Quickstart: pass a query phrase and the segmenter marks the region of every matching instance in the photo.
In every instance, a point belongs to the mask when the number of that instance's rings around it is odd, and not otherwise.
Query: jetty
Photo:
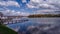
[[[28,21],[27,19],[25,20],[13,20],[2,23],[6,25],[11,24],[22,23]]]
[[[21,23],[29,20],[27,19],[22,19],[21,20],[22,16],[4,16],[0,11],[0,24],[9,25],[7,24],[12,24]]]
[[[0,23],[5,25],[12,24],[20,23],[28,21],[28,19],[4,19],[0,18]]]

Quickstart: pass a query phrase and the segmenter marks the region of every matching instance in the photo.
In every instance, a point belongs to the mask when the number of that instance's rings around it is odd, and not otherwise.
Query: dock
[[[22,23],[28,21],[28,19],[24,20],[15,20],[9,21],[2,23],[5,25],[11,24]]]
[[[0,13],[0,24],[6,25],[11,24],[21,23],[29,20],[27,19],[20,19],[24,17],[19,15],[15,16],[8,16],[4,15],[1,11]]]
[[[0,18],[0,24],[6,25],[11,24],[22,23],[28,21],[28,19],[23,19],[19,18],[21,19],[17,18]]]

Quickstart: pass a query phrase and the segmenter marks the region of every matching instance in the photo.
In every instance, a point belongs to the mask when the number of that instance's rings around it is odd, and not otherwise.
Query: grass
[[[7,27],[3,25],[0,25],[0,34],[18,34],[18,33]]]

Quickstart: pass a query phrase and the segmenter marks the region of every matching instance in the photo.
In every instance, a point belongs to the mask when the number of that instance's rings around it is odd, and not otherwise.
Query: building
[[[0,13],[0,17],[3,17],[3,13],[1,11]]]

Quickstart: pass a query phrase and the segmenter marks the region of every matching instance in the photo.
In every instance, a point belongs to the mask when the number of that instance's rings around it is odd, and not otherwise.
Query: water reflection
[[[17,31],[19,34],[60,34],[60,18],[28,18],[29,21],[22,23],[20,23],[8,25],[9,28],[15,29],[15,28],[19,31]],[[55,32],[56,32],[57,33],[55,33]]]

